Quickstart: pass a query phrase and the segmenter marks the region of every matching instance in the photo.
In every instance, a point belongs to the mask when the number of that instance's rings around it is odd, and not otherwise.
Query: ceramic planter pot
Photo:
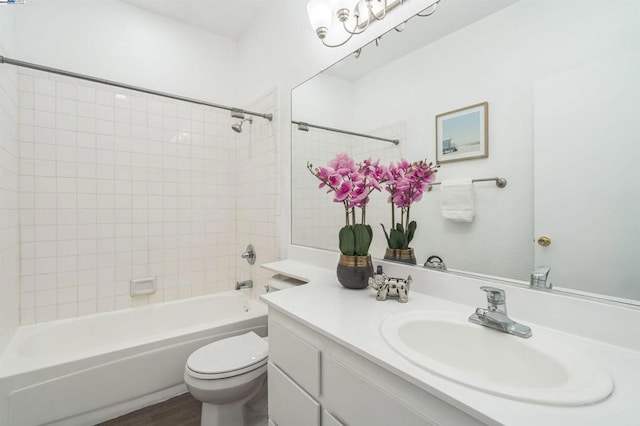
[[[406,263],[415,265],[417,264],[413,248],[405,249],[396,249],[386,248],[384,259],[394,261]]]
[[[341,255],[337,268],[337,277],[340,284],[346,288],[353,289],[363,289],[368,287],[368,279],[373,276],[374,271],[370,255],[364,256],[355,256]]]

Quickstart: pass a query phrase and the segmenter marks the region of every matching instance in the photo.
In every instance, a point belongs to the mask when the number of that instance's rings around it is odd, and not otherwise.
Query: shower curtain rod
[[[126,84],[67,71],[17,60],[0,55],[0,63],[4,63],[46,72],[48,72],[79,79],[101,84],[104,84],[125,89],[132,90],[143,93],[160,96],[172,99],[225,110],[231,111],[233,117],[239,117],[244,114],[260,117],[272,121],[273,115],[270,113],[260,113],[241,109],[180,96],[158,91],[143,88]]]
[[[307,131],[311,128],[315,128],[334,132],[374,139],[392,143],[396,145],[400,144],[398,139],[391,139],[374,136],[355,132],[328,127],[303,122],[293,121],[292,119],[291,123],[298,125],[298,130],[303,131]]]

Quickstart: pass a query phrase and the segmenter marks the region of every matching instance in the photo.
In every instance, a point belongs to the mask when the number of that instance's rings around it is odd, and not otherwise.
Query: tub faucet
[[[470,322],[491,328],[520,337],[525,338],[531,337],[532,333],[530,328],[524,325],[517,323],[509,318],[507,314],[505,291],[493,287],[483,286],[480,289],[486,292],[488,306],[486,309],[482,308],[477,308],[475,312],[469,318]]]
[[[254,248],[252,244],[249,244],[246,248],[245,252],[242,253],[241,256],[242,259],[246,259],[249,264],[252,265],[255,263],[256,257],[256,253]]]
[[[531,273],[530,280],[530,287],[550,289],[552,288],[552,284],[549,279],[550,267],[551,266],[542,265],[535,267]]]

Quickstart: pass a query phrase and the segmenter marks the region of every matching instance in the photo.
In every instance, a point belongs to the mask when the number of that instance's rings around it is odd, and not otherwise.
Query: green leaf
[[[389,248],[394,249],[400,249],[404,248],[405,237],[404,233],[397,229],[392,229],[390,232],[390,241]]]
[[[387,245],[390,249],[391,248],[391,244],[390,240],[389,235],[386,230],[383,224],[381,224],[387,243]]]
[[[415,232],[417,228],[417,224],[416,221],[411,221],[408,226],[407,239],[407,249],[410,242],[411,242],[414,237]]]
[[[362,256],[367,255],[372,239],[372,231],[369,225],[359,224],[353,225],[353,232],[355,236],[355,255]]]
[[[345,255],[355,255],[355,235],[352,227],[349,225],[340,229],[339,234],[339,245],[341,253]]]
[[[397,223],[396,225],[396,229],[401,232],[404,233],[404,228],[402,224],[401,223]]]
[[[366,224],[368,225],[365,225],[368,233],[369,235],[370,240],[374,239],[373,238],[373,231],[370,225]]]

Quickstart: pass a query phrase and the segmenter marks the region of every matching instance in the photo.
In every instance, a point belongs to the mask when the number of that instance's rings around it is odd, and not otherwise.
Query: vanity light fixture
[[[363,33],[372,22],[383,20],[390,9],[403,4],[407,0],[312,0],[306,5],[310,24],[323,44],[328,47],[339,47],[345,44],[355,35]],[[434,13],[441,0],[437,0],[415,16],[428,17]],[[404,28],[406,21],[396,26],[396,30],[401,32]],[[342,33],[343,40],[333,43],[327,40],[340,40],[340,36],[336,36],[337,33]],[[376,43],[380,40],[376,39]]]

